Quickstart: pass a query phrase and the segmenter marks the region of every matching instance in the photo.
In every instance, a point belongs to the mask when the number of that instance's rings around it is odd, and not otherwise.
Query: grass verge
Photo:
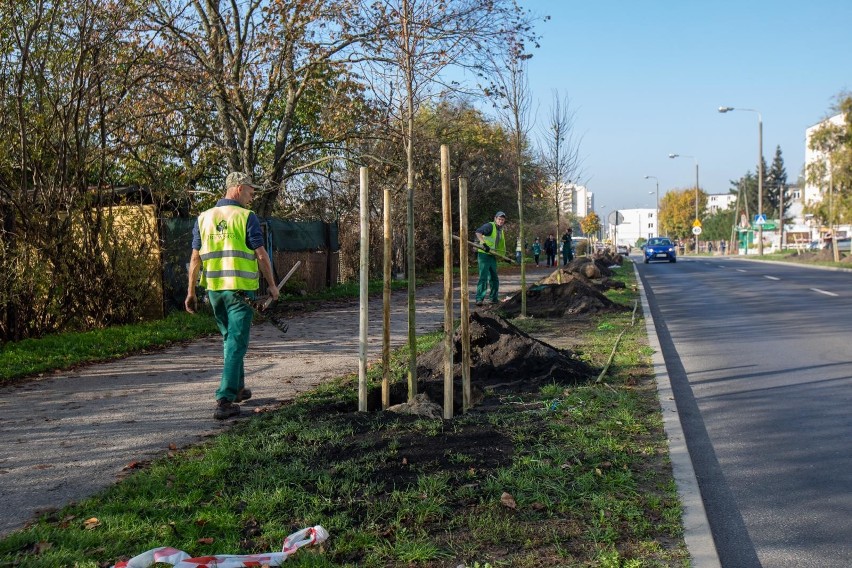
[[[688,566],[688,558],[681,535],[680,508],[667,459],[666,447],[641,324],[627,330],[603,384],[551,385],[530,392],[490,393],[483,405],[450,421],[432,420],[384,412],[356,413],[356,376],[347,376],[303,396],[279,410],[247,419],[206,444],[166,456],[99,495],[44,516],[34,525],[0,541],[0,566],[97,568],[157,546],[173,546],[194,555],[275,551],[287,533],[321,523],[332,536],[322,548],[300,550],[287,564],[297,567],[599,566],[603,567]],[[523,325],[542,337],[582,341],[582,356],[598,366],[607,360],[618,335],[630,324],[630,313],[593,318],[576,338],[565,338],[559,320],[524,320]],[[636,295],[627,264],[619,277],[628,282],[628,290],[610,295],[622,301]],[[406,369],[405,348],[393,354],[393,373],[401,380]],[[418,351],[427,350],[440,341],[440,333],[418,338]],[[382,369],[373,366],[369,379],[377,383]]]
[[[110,360],[151,349],[165,346],[175,342],[198,338],[218,331],[212,315],[193,315],[183,312],[174,312],[165,319],[153,322],[113,327],[85,332],[64,333],[36,339],[28,339],[4,345],[0,351],[0,383],[36,374],[73,368],[82,364]]]

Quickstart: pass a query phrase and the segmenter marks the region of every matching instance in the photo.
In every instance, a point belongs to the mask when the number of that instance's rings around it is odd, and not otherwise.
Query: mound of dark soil
[[[471,367],[470,374],[474,401],[487,389],[500,389],[512,391],[528,391],[546,383],[573,384],[587,380],[595,372],[588,364],[576,358],[571,351],[557,349],[530,336],[499,316],[475,311],[470,318]],[[443,401],[443,361],[444,347],[441,343],[418,359],[417,373],[419,385],[418,391],[427,393],[432,401]],[[457,406],[461,405],[461,364],[462,354],[460,330],[453,337],[454,380],[456,392],[454,398]]]
[[[538,284],[527,288],[527,316],[546,318],[553,318],[579,314],[595,313],[603,311],[615,311],[625,309],[607,298],[590,282],[585,278],[572,275],[559,284]],[[521,311],[521,293],[518,292],[500,306],[501,311],[510,317],[517,317]]]

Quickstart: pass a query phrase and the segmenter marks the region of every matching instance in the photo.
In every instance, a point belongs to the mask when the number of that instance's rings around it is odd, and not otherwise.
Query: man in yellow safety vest
[[[216,206],[201,213],[193,230],[192,256],[190,260],[188,288],[185,307],[188,312],[195,313],[197,301],[195,289],[197,284],[206,288],[209,301],[224,342],[224,363],[220,385],[216,392],[217,405],[213,415],[215,419],[222,420],[240,414],[240,408],[237,403],[252,397],[251,391],[245,387],[244,358],[248,347],[251,324],[254,311],[246,299],[253,300],[259,286],[259,270],[267,282],[269,293],[274,301],[280,294],[275,284],[271,262],[265,247],[259,219],[248,207],[257,188],[250,175],[240,172],[232,172],[226,177],[226,196],[217,202]]]
[[[479,278],[476,293],[476,305],[481,306],[488,291],[491,303],[495,304],[499,303],[499,281],[497,271],[496,258],[489,253],[493,249],[495,253],[505,257],[506,251],[505,233],[503,227],[506,222],[506,215],[503,211],[499,211],[495,214],[494,221],[485,224],[477,229],[475,235],[485,251],[478,251],[477,257],[479,272]]]

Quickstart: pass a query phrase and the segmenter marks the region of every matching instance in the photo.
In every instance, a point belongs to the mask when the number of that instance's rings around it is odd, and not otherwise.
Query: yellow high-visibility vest
[[[257,258],[255,252],[246,245],[247,223],[251,211],[237,205],[227,205],[211,208],[200,215],[198,220],[201,243],[200,253],[203,266],[200,284],[209,290],[217,291],[228,290],[257,290],[259,287]]]
[[[505,231],[499,231],[500,238],[498,243],[497,241],[498,229],[495,222],[491,222],[492,229],[490,235],[483,235],[483,239],[486,245],[500,254],[505,255],[506,252]]]

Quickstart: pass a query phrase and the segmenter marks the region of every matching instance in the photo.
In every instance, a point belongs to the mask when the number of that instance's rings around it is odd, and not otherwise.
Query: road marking
[[[772,276],[766,275],[763,276],[768,279],[777,281],[781,279],[780,278]]]
[[[720,268],[726,268],[726,266],[724,265],[717,265],[719,269]]]
[[[748,272],[746,270],[742,269],[735,269],[739,272],[743,272],[742,273]]]
[[[810,288],[810,290],[826,295],[834,297],[838,297],[838,294],[816,288]]]

